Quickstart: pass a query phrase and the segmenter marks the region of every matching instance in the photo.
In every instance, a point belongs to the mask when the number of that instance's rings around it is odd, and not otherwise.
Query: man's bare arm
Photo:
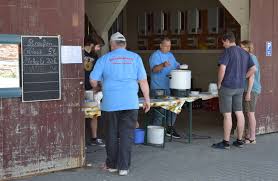
[[[145,80],[140,80],[139,82],[140,88],[143,94],[144,98],[144,102],[143,109],[146,111],[144,112],[148,112],[150,109],[150,101],[149,90],[149,86],[147,80],[148,79],[143,79]]]
[[[95,80],[90,80],[90,83],[93,89],[93,91],[98,92],[102,89],[101,88],[99,81]]]
[[[253,75],[256,71],[256,66],[255,65],[251,67],[248,69],[247,75],[246,73],[246,78],[248,78]]]
[[[217,86],[218,84],[218,89],[220,89],[222,82],[224,78],[226,67],[226,66],[222,64],[219,66],[218,75],[218,79]]]
[[[254,74],[252,75],[248,78],[247,90],[245,98],[246,101],[250,101],[251,99],[251,93],[254,82]]]
[[[169,66],[171,64],[167,61],[164,62],[158,65],[154,66],[154,69],[153,67],[152,72],[156,73],[160,71],[165,67]]]

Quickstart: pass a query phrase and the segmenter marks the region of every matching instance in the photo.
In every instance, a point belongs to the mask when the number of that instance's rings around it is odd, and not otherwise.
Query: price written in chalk
[[[61,99],[61,88],[60,65],[60,41],[59,36],[23,36],[22,39],[22,78],[23,98],[22,96],[23,101],[33,101],[50,100],[54,100]]]
[[[24,65],[46,65],[55,64],[59,64],[59,59],[58,61],[57,57],[42,57],[38,58],[34,57],[25,57],[24,62],[23,61]]]
[[[58,53],[58,47],[49,47],[45,48],[39,47],[28,47],[24,49],[23,52],[25,56],[56,56]]]

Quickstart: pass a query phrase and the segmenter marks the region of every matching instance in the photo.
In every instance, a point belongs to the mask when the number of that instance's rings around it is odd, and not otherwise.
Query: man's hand
[[[250,101],[251,99],[251,93],[249,92],[247,92],[245,96],[245,101]]]
[[[94,92],[97,92],[101,91],[101,85],[99,81],[95,80],[90,80],[90,83],[92,87]]]
[[[152,72],[156,73],[161,71],[162,69],[171,65],[168,61],[166,61],[162,63],[153,67]]]
[[[146,114],[150,109],[150,101],[149,92],[149,88],[148,84],[147,79],[143,79],[145,80],[140,80],[139,83],[141,89],[143,94],[144,98],[143,108]]]
[[[166,61],[163,63],[163,67],[167,67],[171,65],[168,61]]]
[[[150,101],[144,101],[143,105],[143,109],[146,114],[150,109],[151,105],[150,106]]]
[[[218,91],[221,87],[221,83],[218,83],[217,85]]]
[[[94,90],[96,93],[102,91],[102,85],[100,81],[98,81],[97,85],[94,89]]]

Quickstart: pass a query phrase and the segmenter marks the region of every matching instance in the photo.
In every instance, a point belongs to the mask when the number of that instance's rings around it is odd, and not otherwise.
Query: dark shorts
[[[246,92],[244,92],[243,101],[243,106],[244,112],[255,112],[256,106],[257,101],[259,94],[254,92],[251,92],[251,100],[249,101],[245,101],[245,98]]]
[[[244,89],[233,89],[227,88],[222,86],[219,91],[219,104],[220,112],[223,113],[229,113],[238,111],[242,111],[242,102]]]

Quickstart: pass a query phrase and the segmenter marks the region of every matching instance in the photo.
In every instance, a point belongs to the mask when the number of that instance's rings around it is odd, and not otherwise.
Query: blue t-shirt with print
[[[139,90],[138,81],[141,80],[147,79],[146,72],[142,60],[138,54],[132,52],[122,48],[114,50],[99,58],[91,74],[90,75],[90,79],[93,80],[102,81],[102,85],[103,97],[101,105],[101,110],[106,111],[115,111],[126,110],[139,109],[138,88]]]
[[[254,92],[258,94],[262,93],[261,92],[260,74],[260,66],[258,60],[256,56],[252,54],[250,54],[253,61],[256,67],[256,71],[254,77],[254,81],[252,89],[252,92]],[[248,84],[247,80],[246,82],[246,85],[245,90],[247,90]]]
[[[226,67],[225,73],[221,86],[228,88],[235,89],[239,89],[244,88],[245,84],[246,76],[246,74],[249,68],[253,66],[254,64],[248,52],[237,46],[232,46],[230,47],[225,49],[222,55],[219,60],[219,64],[225,65]]]
[[[161,71],[157,72],[156,73],[151,71],[151,85],[151,89],[162,89],[169,90],[169,78],[168,76],[172,70],[176,69],[180,65],[176,60],[174,56],[171,52],[164,53],[159,50],[158,50],[154,52],[149,59],[149,63],[150,67],[151,70],[156,66],[166,61],[170,62],[170,66],[166,67],[164,67]]]

